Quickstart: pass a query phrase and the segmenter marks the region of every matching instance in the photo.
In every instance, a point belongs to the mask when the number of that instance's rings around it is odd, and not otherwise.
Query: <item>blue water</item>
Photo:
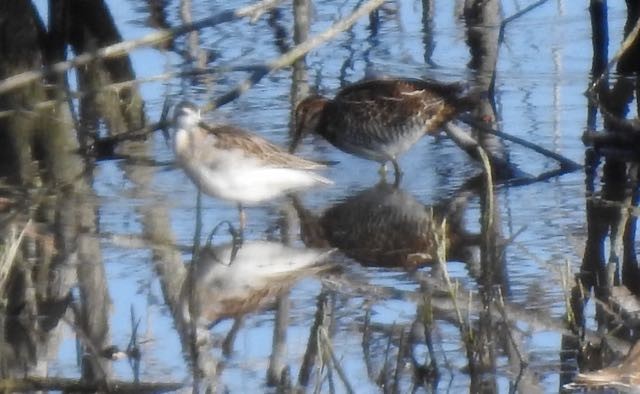
[[[509,24],[498,57],[496,95],[500,128],[581,163],[585,152],[580,138],[586,123],[586,91],[591,63],[591,32],[587,6],[583,1],[551,1]],[[526,187],[497,189],[496,197],[505,240],[521,232],[506,248],[507,275],[510,286],[506,299],[512,307],[562,318],[565,308],[561,277],[567,263],[574,274],[578,269],[586,235],[583,173],[577,172]],[[130,307],[141,319],[140,333],[144,339],[141,379],[189,381],[190,375],[147,248],[126,248],[109,238],[111,234],[141,236],[142,226],[137,207],[150,202],[134,196],[119,162],[102,162],[97,166],[94,183],[99,207],[102,252],[113,306],[110,319],[113,342],[126,346],[130,333]],[[341,85],[341,76],[349,83],[360,79],[367,70],[402,76],[436,78],[449,81],[468,79],[469,50],[465,42],[464,23],[457,13],[457,1],[435,0],[433,67],[425,64],[420,0],[389,3],[383,19],[376,46],[372,48],[365,18],[348,33],[310,53],[307,59],[309,83],[319,82],[319,90],[332,96]],[[334,348],[351,381],[358,383],[357,393],[377,390],[363,365],[360,327],[366,308],[371,308],[371,321],[381,325],[410,324],[416,313],[415,301],[338,292],[332,338]],[[450,141],[424,138],[400,160],[405,176],[402,188],[428,207],[450,196],[481,167]],[[234,102],[204,116],[210,121],[231,123],[253,131],[278,144],[287,144],[291,109],[290,96],[291,70],[281,70],[267,77]],[[235,353],[228,361],[220,380],[233,392],[263,392],[275,314],[269,309],[249,316],[236,340]],[[303,195],[304,206],[317,213],[378,182],[377,164],[346,155],[318,138],[307,138],[300,155],[335,163],[326,173],[335,185]],[[259,64],[278,55],[265,15],[253,25],[243,21],[219,25],[200,34],[200,45],[221,55],[216,64]],[[172,232],[178,245],[191,247],[195,214],[195,187],[177,168],[154,168],[151,200],[164,202],[169,211]],[[176,98],[186,97],[200,104],[220,96],[246,77],[241,73],[220,74],[210,86],[174,78],[140,85],[148,120],[158,120],[167,90]],[[321,283],[315,279],[305,279],[292,288],[286,359],[295,378],[305,349]],[[465,355],[458,328],[446,321],[436,321],[436,353],[451,365],[443,371],[439,387],[443,391],[468,391]],[[535,359],[528,372],[539,376],[539,389],[550,393],[558,389],[560,333],[524,331],[526,352]],[[175,54],[147,48],[134,51],[130,56],[138,79],[183,69],[183,60]],[[146,2],[114,0],[108,2],[123,38],[132,39],[153,31],[144,26]],[[409,293],[419,288],[413,279],[401,271],[361,267],[343,257],[355,277],[371,286],[394,288]],[[357,2],[316,1],[313,6],[311,35],[322,32],[339,16],[347,15]],[[266,238],[265,229],[274,223],[283,200],[265,207],[249,208],[247,235],[252,239]],[[507,144],[512,160],[524,171],[535,174],[554,168],[554,163],[524,148]],[[74,377],[75,341],[68,331],[50,365],[54,373]],[[238,219],[234,205],[204,197],[204,223]],[[619,43],[626,10],[619,2],[609,2],[610,42]],[[194,0],[194,20],[229,8],[229,2]],[[453,263],[449,274],[467,289],[478,290],[462,263]],[[501,392],[507,391],[512,376],[506,358],[499,358],[497,383]],[[154,137],[153,157],[161,162],[174,156],[158,132]],[[478,231],[479,200],[473,198],[465,216],[467,230]],[[126,360],[114,363],[115,374],[124,380],[132,376]],[[529,2],[504,1],[503,16],[511,15]],[[169,1],[169,22],[179,24],[178,1]],[[288,3],[283,3],[283,25],[290,29],[292,19]],[[213,335],[224,335],[230,324],[214,328]],[[37,5],[46,16],[44,0]],[[343,63],[348,57],[354,58],[347,68]]]

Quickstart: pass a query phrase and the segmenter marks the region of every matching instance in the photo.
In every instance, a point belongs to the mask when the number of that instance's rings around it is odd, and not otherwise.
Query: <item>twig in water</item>
[[[360,18],[370,13],[382,5],[385,0],[369,0],[358,8],[349,16],[335,23],[328,29],[323,32],[300,43],[284,54],[276,59],[265,64],[263,68],[252,73],[250,77],[241,82],[232,90],[215,100],[202,107],[203,112],[209,111],[217,108],[234,100],[258,82],[267,75],[282,68],[289,66],[305,54],[349,28]]]
[[[307,346],[299,372],[298,379],[298,383],[303,386],[307,386],[309,382],[312,371],[315,362],[318,358],[318,330],[325,322],[328,318],[328,296],[324,290],[317,298],[317,307],[313,325],[310,330],[310,334]],[[316,376],[316,387],[319,387],[319,373]]]
[[[404,329],[401,329],[400,338],[398,346],[398,351],[396,360],[396,364],[394,373],[393,390],[394,393],[400,393],[400,382],[402,367],[402,362],[404,357],[405,337],[405,333]]]
[[[498,40],[499,44],[503,42],[504,34],[505,29],[507,24],[520,17],[543,4],[549,0],[540,0],[530,5],[510,16],[506,18],[501,22]]]
[[[15,108],[0,110],[0,119],[13,116],[19,113],[23,113],[33,111],[50,108],[61,102],[69,102],[73,99],[77,99],[96,94],[101,92],[114,90],[118,91],[126,88],[135,87],[143,84],[169,80],[175,78],[179,78],[203,76],[228,72],[253,72],[265,68],[264,64],[251,64],[247,65],[234,65],[214,67],[210,67],[206,69],[196,69],[166,72],[146,77],[142,77],[134,79],[110,83],[96,88],[87,89],[82,91],[76,91],[69,89],[65,89],[62,96],[57,98],[40,101],[27,107]],[[52,118],[53,121],[62,122],[57,118]],[[165,93],[166,98],[170,95]]]
[[[478,146],[477,151],[483,165],[485,179],[486,199],[486,205],[483,213],[482,232],[485,237],[488,237],[493,226],[493,215],[492,215],[494,203],[493,188],[493,181],[492,177],[491,164],[488,156],[483,148]]]
[[[251,5],[234,10],[224,11],[210,17],[205,18],[190,24],[185,24],[174,28],[156,31],[140,38],[121,42],[100,48],[95,51],[81,54],[69,60],[56,63],[48,67],[36,70],[29,71],[12,76],[0,81],[0,94],[13,90],[49,75],[62,73],[73,68],[85,65],[95,60],[112,58],[122,56],[139,47],[154,45],[191,32],[215,25],[240,19],[245,17],[254,18],[260,15],[266,10],[274,6],[278,2],[273,0],[264,0]]]
[[[355,393],[353,387],[349,381],[346,373],[342,367],[340,362],[334,352],[327,330],[325,326],[320,326],[318,332],[318,337],[321,342],[324,346],[323,347],[324,351],[328,353],[334,367],[343,383],[348,393]]]
[[[387,387],[388,383],[389,358],[389,356],[391,349],[393,331],[393,327],[388,337],[387,345],[385,351],[385,355],[382,370],[380,371],[380,375],[377,384],[382,387]],[[394,325],[395,328],[395,322]]]
[[[373,379],[374,371],[371,360],[371,332],[370,327],[371,313],[369,308],[367,308],[365,313],[362,331],[362,340],[361,342],[363,351],[363,355],[366,369],[367,369],[367,373],[370,379]]]
[[[27,230],[31,225],[33,219],[29,219],[18,236],[16,238],[14,232],[12,232],[10,237],[5,244],[3,252],[0,258],[0,291],[5,295],[5,285],[12,267],[15,261],[18,249],[21,244]]]
[[[571,275],[571,267],[569,259],[565,259],[565,263],[564,267],[565,269],[561,271],[561,280],[563,292],[565,300],[566,319],[570,327],[575,327],[577,322],[571,301],[571,288],[569,284],[569,278]]]
[[[550,158],[560,163],[561,168],[567,171],[574,171],[582,168],[583,166],[563,156],[524,139],[492,128],[477,121],[476,120],[466,116],[458,118],[463,122],[482,131],[515,143],[532,150],[542,155]]]
[[[508,338],[515,350],[520,363],[520,370],[524,369],[528,364],[524,359],[521,351],[511,331],[511,328],[509,324],[509,320],[506,313],[504,299],[502,291],[500,287],[497,288],[498,296],[495,303],[504,322],[504,326],[505,326],[508,333]]]
[[[454,285],[450,279],[446,265],[446,246],[447,242],[446,235],[446,229],[447,223],[445,218],[438,226],[436,223],[436,219],[430,220],[432,228],[429,232],[433,235],[433,240],[436,246],[435,260],[440,267],[441,273],[445,282],[446,288],[454,308],[458,322],[463,332],[467,330],[467,326],[463,320],[462,313],[457,301],[457,281]],[[433,211],[431,210],[429,215],[433,215]]]

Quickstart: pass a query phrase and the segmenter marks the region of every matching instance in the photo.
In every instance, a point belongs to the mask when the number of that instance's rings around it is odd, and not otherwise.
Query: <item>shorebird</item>
[[[244,228],[246,219],[242,205],[259,203],[286,193],[307,188],[319,184],[331,184],[331,181],[319,175],[315,171],[323,169],[324,165],[297,157],[264,139],[239,128],[227,125],[209,126],[202,122],[199,109],[193,104],[187,101],[179,103],[174,112],[175,135],[173,145],[177,161],[188,176],[202,192],[211,196],[236,203],[239,211],[241,234]]]
[[[292,287],[297,281],[306,276],[310,276],[335,267],[328,259],[335,249],[327,248],[322,249],[298,247],[291,247],[278,242],[268,241],[247,241],[239,250],[232,266],[225,264],[233,253],[234,245],[230,243],[218,246],[208,245],[202,249],[195,270],[195,282],[182,288],[183,312],[188,318],[189,310],[186,305],[192,291],[195,301],[200,304],[199,326],[211,326],[222,320],[229,318],[240,318],[246,314],[273,305],[277,295]]]
[[[391,162],[394,168],[397,182],[402,174],[397,159],[425,134],[433,134],[458,114],[473,108],[477,101],[476,94],[467,94],[461,84],[445,84],[430,80],[407,79],[380,79],[363,81],[344,88],[332,99],[317,95],[307,97],[297,105],[295,113],[296,130],[290,146],[290,152],[294,151],[304,135],[313,131],[341,150],[359,157],[379,162],[383,175],[386,171],[385,162]]]
[[[435,263],[438,245],[433,234],[440,230],[443,219],[447,218],[445,249],[449,258],[465,261],[467,253],[476,242],[477,236],[466,231],[463,227],[462,219],[469,194],[464,193],[457,197],[435,206],[425,206],[409,193],[397,187],[382,182],[375,186],[358,192],[345,198],[327,209],[319,216],[309,211],[294,197],[294,206],[300,218],[301,237],[305,245],[316,247],[335,247],[348,256],[366,266],[391,267],[400,267],[410,270]]]

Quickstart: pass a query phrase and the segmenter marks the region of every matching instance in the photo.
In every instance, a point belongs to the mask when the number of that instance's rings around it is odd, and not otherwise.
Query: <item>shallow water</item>
[[[149,167],[121,160],[98,161],[93,176],[102,263],[106,272],[111,342],[125,348],[131,336],[131,309],[140,320],[141,381],[179,381],[191,386],[193,376],[166,300],[166,293],[147,240],[145,212],[150,207],[166,219],[183,262],[191,259],[196,210],[196,188],[177,167],[164,165]],[[504,248],[502,289],[520,349],[528,360],[519,389],[557,392],[560,386],[562,332],[553,325],[538,325],[517,316],[542,316],[560,326],[567,309],[561,277],[579,271],[586,237],[584,172],[578,171],[524,186],[495,188],[495,199],[501,239],[510,241]],[[548,2],[507,25],[504,41],[499,48],[495,94],[499,129],[526,139],[583,164],[585,147],[580,140],[587,125],[587,100],[584,93],[589,84],[592,55],[588,7],[583,2],[561,0]],[[376,371],[381,368],[390,345],[390,362],[395,365],[399,329],[408,335],[421,301],[419,277],[432,275],[430,266],[409,274],[400,268],[365,267],[339,251],[330,259],[342,268],[340,273],[308,277],[295,282],[290,289],[284,365],[288,365],[295,383],[307,347],[320,293],[328,298],[332,316],[329,333],[335,354],[356,392],[381,391],[363,359],[364,321],[372,327],[370,355]],[[347,33],[311,52],[306,59],[307,83],[330,96],[341,86],[361,79],[367,72],[455,81],[467,80],[471,75],[464,23],[456,1],[437,0],[433,2],[432,37],[423,31],[421,1],[402,1],[387,4],[381,14],[378,34],[372,39],[366,17]],[[481,172],[481,166],[447,139],[422,138],[399,162],[405,173],[401,188],[405,201],[428,208],[452,201],[467,180]],[[218,385],[231,392],[267,391],[265,378],[272,349],[275,312],[270,308],[246,315],[230,356],[221,355],[219,343],[233,325],[228,319],[211,329],[215,344],[208,353],[225,366],[219,368]],[[289,140],[292,70],[286,69],[270,74],[236,100],[205,116],[208,121],[230,123],[253,131],[285,147]],[[335,185],[301,194],[301,205],[312,215],[317,216],[375,186],[378,181],[377,164],[349,156],[318,138],[307,137],[298,154],[332,164],[325,173]],[[203,30],[198,37],[199,47],[213,54],[212,66],[260,64],[279,55],[267,14],[252,24],[242,20]],[[474,390],[459,327],[452,321],[445,297],[434,297],[437,311],[432,332],[440,378],[436,391],[455,392]],[[185,98],[202,105],[228,91],[247,76],[242,72],[231,72],[209,77],[177,78],[140,84],[139,90],[149,122],[158,121],[167,93],[175,101]],[[294,217],[289,234],[293,248],[303,248],[295,212],[285,198],[247,210],[248,224],[245,242],[280,239],[282,217]],[[140,48],[129,55],[138,79],[192,68],[192,64],[174,52]],[[149,34],[147,1],[106,1],[125,40]],[[49,376],[77,377],[82,374],[76,362],[76,338],[69,326],[61,325],[58,349],[47,358]],[[322,32],[339,16],[347,16],[359,1],[313,3],[310,35]],[[534,175],[553,169],[556,163],[520,146],[506,142],[506,151],[519,169]],[[519,371],[500,343],[494,357],[493,390],[508,392]],[[235,206],[204,196],[202,209],[204,234],[222,220],[238,223]],[[452,280],[460,283],[462,293],[472,292],[478,299],[477,275],[467,263],[454,257],[447,267]],[[611,1],[609,12],[611,52],[620,41],[626,16],[625,6]],[[476,192],[469,197],[460,228],[478,234],[481,202]],[[196,0],[192,4],[194,20],[229,9],[228,2]],[[159,163],[173,160],[173,154],[159,132],[154,134],[149,155]],[[125,360],[112,362],[114,378],[132,380],[132,368]],[[282,3],[280,24],[290,33],[293,19],[289,3]],[[167,21],[172,25],[180,24],[177,1],[167,1]],[[527,2],[505,1],[501,12],[505,18],[526,6]],[[404,363],[406,378],[401,380],[400,393],[412,389],[408,362]],[[318,383],[322,392],[329,392],[329,385],[312,376],[309,391]],[[336,392],[347,390],[333,371]],[[434,43],[432,55],[425,57],[425,40]],[[429,359],[425,344],[415,353]],[[228,242],[223,230],[213,243]],[[42,15],[46,15],[45,2],[36,2]],[[176,39],[175,48],[184,48],[185,39]],[[469,319],[476,324],[479,315],[476,309]],[[145,177],[132,180],[133,171]],[[577,372],[576,363],[564,367]]]

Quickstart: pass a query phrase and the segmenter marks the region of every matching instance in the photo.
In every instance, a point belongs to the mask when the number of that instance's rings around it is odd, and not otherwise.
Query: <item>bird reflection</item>
[[[227,264],[237,246],[231,243],[218,246],[208,245],[202,248],[194,268],[195,270],[192,283],[185,282],[183,288],[184,312],[187,317],[189,313],[188,302],[190,295],[197,304],[199,312],[198,319],[198,326],[212,326],[225,318],[239,318],[248,313],[268,307],[274,303],[276,296],[287,290],[300,278],[318,273],[331,267],[327,258],[332,251],[328,249],[319,249],[292,247],[277,242],[265,241],[246,241],[238,250],[232,265]]]
[[[452,200],[440,206],[429,207],[424,205],[413,196],[397,186],[382,183],[360,192],[329,208],[318,218],[308,211],[295,199],[294,204],[301,219],[301,231],[303,240],[307,245],[336,247],[348,256],[366,266],[401,267],[413,269],[432,263],[436,252],[436,247],[432,234],[434,224],[438,225],[443,219],[447,217],[447,256],[464,260],[463,245],[478,238],[467,233],[461,229],[462,209],[466,204],[467,196]]]
[[[632,390],[634,393],[640,386],[640,342],[636,342],[622,361],[616,365],[604,368],[596,371],[581,373],[577,375],[573,384],[568,388],[575,387],[615,387],[624,390]]]

